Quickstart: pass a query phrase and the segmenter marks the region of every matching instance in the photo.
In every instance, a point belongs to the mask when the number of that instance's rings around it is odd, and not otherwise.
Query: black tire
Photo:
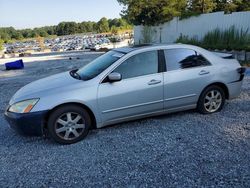
[[[50,137],[56,142],[62,144],[72,144],[80,141],[86,137],[88,133],[91,126],[91,119],[88,113],[85,109],[80,107],[76,105],[66,105],[60,107],[53,111],[49,117],[48,122],[48,132]],[[75,124],[74,121],[77,121]],[[67,115],[70,114],[69,116]],[[63,124],[60,123],[62,122]]]
[[[202,114],[209,114],[219,112],[223,107],[225,103],[225,91],[220,87],[216,85],[211,85],[204,89],[199,98],[197,106],[197,110]],[[218,92],[221,97],[217,97],[219,98],[217,100],[214,96],[214,99],[211,101],[210,101],[207,99],[211,96],[210,95],[213,91],[217,94]],[[213,106],[213,109],[209,110],[209,106],[210,107]],[[221,102],[220,104],[216,101],[220,101],[219,99],[221,99]],[[217,106],[216,108],[214,107]],[[208,98],[206,98],[207,96]],[[211,97],[212,99],[212,96]]]

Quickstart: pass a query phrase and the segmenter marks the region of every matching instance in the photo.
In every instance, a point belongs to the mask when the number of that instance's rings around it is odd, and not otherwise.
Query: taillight
[[[241,67],[237,69],[237,72],[241,74],[244,74],[246,70],[246,68],[245,67]]]
[[[244,72],[245,74],[246,68],[245,67],[241,67],[237,69],[237,71],[240,75],[239,81],[242,81],[244,77]]]

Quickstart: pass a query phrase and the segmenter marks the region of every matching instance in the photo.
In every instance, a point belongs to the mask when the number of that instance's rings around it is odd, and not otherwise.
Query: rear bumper
[[[43,134],[43,129],[45,117],[48,111],[43,111],[30,113],[22,114],[5,111],[5,118],[8,122],[11,128],[15,130],[19,133],[23,135],[34,136],[42,136]]]
[[[232,82],[228,84],[227,85],[229,93],[229,99],[233,99],[238,97],[240,95],[243,82],[243,80],[244,76],[242,76],[240,80],[235,82]]]

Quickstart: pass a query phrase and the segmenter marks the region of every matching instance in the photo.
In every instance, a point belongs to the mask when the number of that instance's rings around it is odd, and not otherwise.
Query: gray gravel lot
[[[4,119],[3,112],[13,94],[21,87],[30,82],[43,77],[68,70],[73,68],[82,66],[98,56],[98,54],[91,54],[75,53],[72,61],[66,55],[62,60],[40,61],[25,63],[26,69],[19,71],[2,71],[4,67],[0,65],[0,187],[85,187],[250,187],[250,75],[245,78],[242,93],[239,98],[226,103],[224,110],[212,115],[202,115],[194,111],[189,111],[130,122],[92,131],[85,140],[77,144],[66,146],[55,144],[51,140],[37,137],[22,137],[10,129]]]

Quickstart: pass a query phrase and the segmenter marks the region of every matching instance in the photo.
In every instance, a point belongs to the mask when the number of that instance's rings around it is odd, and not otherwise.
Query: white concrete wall
[[[180,20],[176,17],[172,20],[162,25],[156,27],[152,27],[153,35],[152,39],[154,43],[160,43],[160,37],[162,43],[171,43],[175,42],[177,38],[181,35],[186,35],[190,37],[195,37],[200,40],[207,32],[213,30],[217,28],[224,30],[234,25],[237,28],[245,30],[248,29],[250,34],[250,11],[245,12],[235,12],[231,14],[224,14],[224,12],[219,12],[204,14],[198,16],[194,16],[187,19]],[[139,44],[143,39],[142,32],[143,26],[135,26],[134,30],[135,40],[135,44]]]

